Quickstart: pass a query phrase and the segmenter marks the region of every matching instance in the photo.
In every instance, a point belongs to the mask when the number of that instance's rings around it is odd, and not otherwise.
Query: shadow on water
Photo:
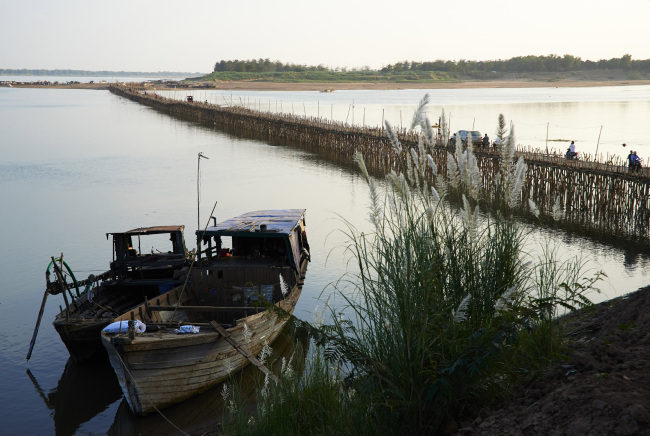
[[[30,370],[25,371],[47,407],[52,413],[56,436],[63,436],[74,435],[81,426],[103,412],[112,404],[119,400],[122,395],[117,379],[108,361],[104,361],[89,365],[79,365],[73,359],[69,358],[56,387],[49,392],[45,393]]]

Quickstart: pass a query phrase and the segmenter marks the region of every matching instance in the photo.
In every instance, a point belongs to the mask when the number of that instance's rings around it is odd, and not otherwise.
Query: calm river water
[[[215,202],[217,220],[255,209],[306,208],[312,257],[303,294],[294,314],[311,322],[315,307],[331,292],[328,285],[345,274],[346,266],[342,252],[344,219],[361,228],[367,228],[368,190],[353,166],[343,167],[328,163],[307,152],[233,137],[205,127],[179,121],[104,91],[0,88],[0,201],[4,233],[0,267],[0,369],[0,435],[37,434],[77,435],[118,434],[179,434],[177,430],[159,415],[136,419],[129,413],[111,369],[104,365],[74,366],[51,323],[61,303],[57,295],[49,298],[32,358],[28,363],[25,358],[45,286],[44,272],[51,257],[62,253],[78,278],[107,269],[112,247],[105,234],[143,226],[185,224],[187,245],[192,247],[197,223],[197,156],[200,151],[210,159],[201,161],[201,227]],[[646,122],[650,115],[650,87],[488,90],[432,90],[431,118],[437,117],[442,106],[452,116],[452,129],[474,128],[493,134],[500,111],[516,124],[520,142],[528,142],[545,141],[547,122],[559,130],[552,137],[595,143],[602,124],[601,150],[624,155],[619,143],[628,141],[644,157],[649,133]],[[327,94],[311,92],[275,93],[252,92],[203,94],[196,97],[262,106],[289,112],[327,115],[345,121],[354,107],[354,123],[379,124],[382,117],[406,125],[425,90],[411,91],[343,91]],[[603,269],[608,275],[597,301],[628,293],[650,283],[647,256],[563,233],[535,230],[534,238],[553,240],[563,253],[582,253],[594,269]],[[184,432],[199,433],[217,419],[218,393],[210,392],[164,412]]]

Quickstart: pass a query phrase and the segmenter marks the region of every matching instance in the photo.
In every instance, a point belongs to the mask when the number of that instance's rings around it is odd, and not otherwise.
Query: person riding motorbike
[[[575,142],[573,141],[572,140],[570,146],[567,150],[566,157],[568,159],[577,159],[577,155],[579,154],[575,151]]]

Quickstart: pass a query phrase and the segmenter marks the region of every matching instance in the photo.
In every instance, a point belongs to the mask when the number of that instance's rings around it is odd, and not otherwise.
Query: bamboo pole
[[[598,151],[600,139],[601,138],[602,130],[603,126],[601,125],[598,139],[597,143],[596,152],[596,156],[598,155]]]
[[[546,154],[549,154],[548,145],[549,128],[549,122],[547,122],[547,126],[546,139]]]

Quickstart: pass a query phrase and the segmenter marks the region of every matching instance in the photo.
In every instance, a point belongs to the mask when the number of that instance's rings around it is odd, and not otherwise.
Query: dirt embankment
[[[473,422],[462,424],[458,435],[486,436],[501,435],[553,435],[560,436],[650,435],[650,285],[628,295],[598,304],[594,307],[564,319],[570,351],[565,360],[551,368],[539,377],[516,389],[505,404],[485,409]]]

